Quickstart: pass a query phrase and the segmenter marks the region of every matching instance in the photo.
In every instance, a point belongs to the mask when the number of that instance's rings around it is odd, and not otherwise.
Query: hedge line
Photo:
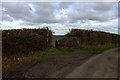
[[[98,31],[88,30],[73,29],[72,28],[71,32],[65,35],[65,38],[62,39],[57,42],[59,42],[59,46],[66,46],[70,47],[75,46],[79,46],[94,45],[103,45],[114,44],[118,43],[118,38],[119,40],[120,35],[107,33],[105,32]]]
[[[16,29],[12,30],[3,30],[2,33],[2,53],[28,53],[32,51],[37,51],[42,50],[50,46],[51,44],[52,36],[52,32],[50,30],[44,29]],[[47,40],[47,33],[49,34],[48,41]]]

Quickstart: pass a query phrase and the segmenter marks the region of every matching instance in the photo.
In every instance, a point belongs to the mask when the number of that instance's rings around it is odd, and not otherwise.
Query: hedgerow
[[[29,52],[42,50],[48,48],[51,44],[52,36],[52,32],[50,30],[44,29],[15,29],[13,30],[3,30],[2,33],[2,52],[3,54],[8,53],[29,53]],[[48,42],[47,39],[47,34],[49,34],[48,38]]]

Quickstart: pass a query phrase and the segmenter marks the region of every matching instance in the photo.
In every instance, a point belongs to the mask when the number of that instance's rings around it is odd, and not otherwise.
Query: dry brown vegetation
[[[12,30],[3,30],[2,33],[2,51],[3,55],[5,54],[9,54],[7,53],[11,54],[24,53],[26,54],[30,52],[37,51],[45,49],[51,45],[52,35],[52,33],[49,29],[49,31],[46,29],[21,29],[15,30],[16,29]],[[47,43],[47,33],[49,34],[48,41]]]
[[[28,53],[34,52],[36,51],[40,51],[45,49],[51,46],[52,36],[52,31],[45,29],[15,29],[11,30],[3,30],[2,33],[2,52],[3,62],[3,66],[10,62],[14,60],[19,60],[19,59],[27,57]],[[47,39],[47,34],[49,34],[48,38],[48,42]]]
[[[90,46],[88,45],[92,46],[96,45],[97,46],[104,45],[113,44],[117,44],[118,42],[118,38],[119,40],[120,35],[107,33],[105,32],[98,31],[88,30],[73,29],[72,28],[71,32],[65,35],[65,38],[64,38],[60,40],[59,41],[59,46],[76,47],[74,46]]]

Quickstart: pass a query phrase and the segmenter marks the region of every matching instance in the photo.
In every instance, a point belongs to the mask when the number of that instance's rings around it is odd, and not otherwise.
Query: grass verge
[[[84,50],[106,50],[111,48],[120,47],[120,44],[110,44],[112,45],[99,46],[89,46],[81,47],[77,47],[77,49]]]

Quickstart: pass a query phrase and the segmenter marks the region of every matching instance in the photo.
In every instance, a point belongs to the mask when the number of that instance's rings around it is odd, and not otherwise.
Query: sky
[[[51,30],[52,30],[54,35],[63,35],[67,33],[72,29],[84,29],[88,30],[91,29],[99,31],[109,32],[110,33],[114,33],[118,34],[118,3],[116,2],[3,2],[2,5],[2,21],[0,21],[0,29],[12,29],[31,28],[40,28],[47,27]]]

